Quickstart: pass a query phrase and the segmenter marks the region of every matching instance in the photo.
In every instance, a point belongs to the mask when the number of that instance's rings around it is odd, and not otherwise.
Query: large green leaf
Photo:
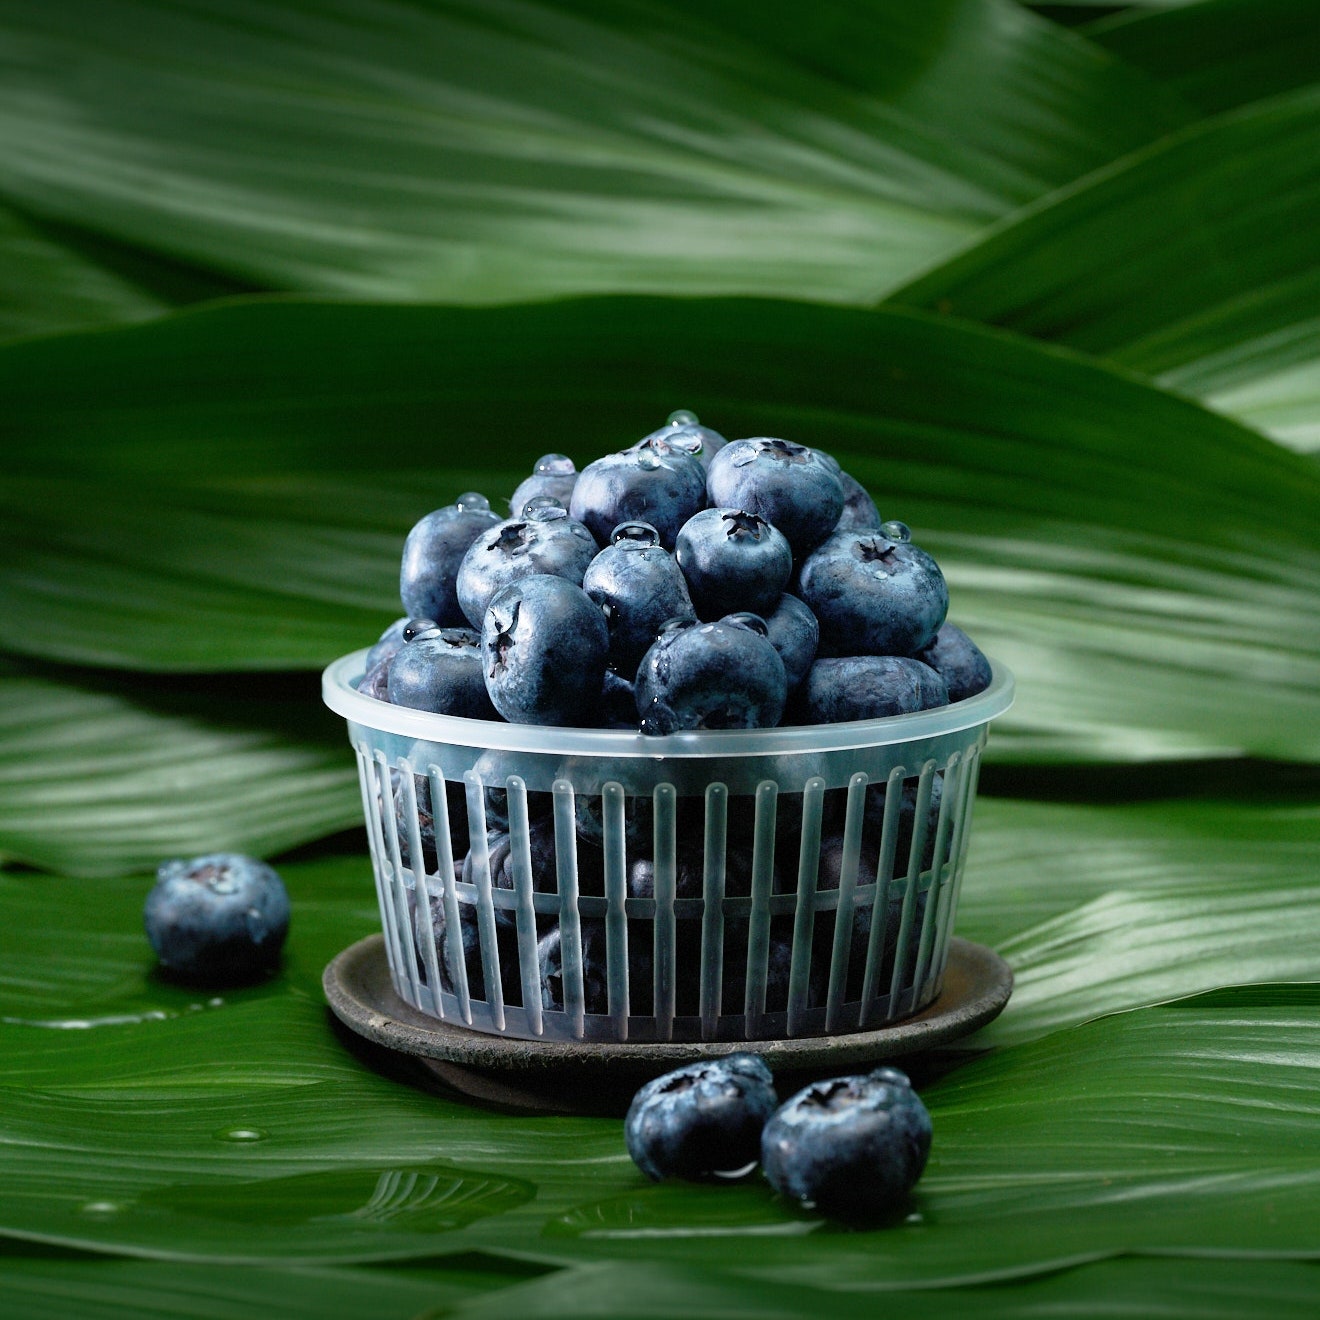
[[[0,661],[0,855],[90,878],[152,867],[166,857],[229,849],[266,855],[361,823],[361,801],[342,728],[317,706],[315,682],[309,675],[304,683],[123,681],[115,685],[85,674],[48,675]]]
[[[475,1293],[448,1313],[466,1320],[516,1315],[525,1320],[603,1320],[624,1315],[640,1320],[669,1320],[677,1315],[694,1320],[779,1320],[790,1317],[897,1315],[919,1320],[945,1320],[950,1314],[975,1320],[1040,1320],[1065,1316],[1070,1320],[1148,1320],[1153,1316],[1194,1320],[1242,1320],[1243,1316],[1313,1318],[1320,1270],[1308,1263],[1252,1260],[1198,1260],[1123,1259],[1102,1261],[1031,1279],[967,1287],[914,1290],[879,1287],[847,1290],[745,1276],[672,1262],[619,1261],[585,1265],[550,1273],[494,1294]]]
[[[1311,1255],[1320,1188],[1315,1133],[1318,986],[1265,986],[1130,1012],[1060,1031],[1058,1015],[1031,1044],[1012,1028],[990,1054],[969,1063],[914,1061],[936,1125],[936,1147],[910,1223],[875,1233],[837,1233],[776,1203],[759,1183],[719,1189],[646,1184],[625,1157],[618,1121],[549,1119],[491,1113],[403,1083],[418,1074],[351,1051],[329,1026],[317,983],[325,960],[376,925],[374,893],[365,857],[284,866],[295,914],[283,971],[271,983],[212,995],[158,980],[139,925],[145,880],[84,882],[0,873],[0,908],[14,937],[0,971],[0,1232],[16,1239],[175,1258],[302,1260],[406,1259],[474,1249],[558,1261],[661,1259],[736,1270],[805,1287],[876,1288],[1028,1275],[1124,1252]],[[1157,805],[1040,808],[988,798],[980,803],[960,933],[985,937],[994,903],[1033,922],[1041,901],[1022,897],[1031,890],[1065,901],[1075,874],[1080,911],[1119,872],[1130,894],[1212,911],[1231,885],[1267,910],[1314,875],[1314,807],[1294,803],[1255,825],[1254,847],[1224,845],[1250,810],[1212,802],[1172,804],[1168,840],[1159,848]],[[1149,988],[1125,973],[1126,948],[1101,939],[1079,960],[1070,1021],[1113,1007],[1149,1002]],[[1236,964],[1225,950],[1202,984],[1284,974],[1316,939],[1299,910],[1265,957],[1241,908],[1247,947]],[[1198,955],[1200,932],[1169,924],[1158,947],[1166,970]],[[1088,869],[1087,856],[1108,837],[1111,851]],[[1000,845],[1012,834],[1028,842],[1016,856]],[[1131,840],[1125,868],[1116,840]]]
[[[584,461],[628,442],[681,402],[730,434],[780,434],[829,448],[942,560],[952,584],[952,615],[1019,673],[1020,703],[996,743],[1000,756],[1129,758],[1241,753],[1311,759],[1320,748],[1316,469],[1239,427],[1117,372],[1023,340],[903,311],[870,312],[765,302],[609,299],[512,309],[454,310],[299,304],[234,305],[113,332],[12,345],[0,353],[11,445],[0,500],[0,640],[8,649],[94,663],[184,669],[310,666],[370,642],[400,607],[393,595],[401,536],[415,518],[470,486],[506,493],[539,453],[560,448]]]
[[[1313,86],[1204,122],[1089,178],[1014,217],[955,257],[893,293],[893,301],[996,324],[1107,356],[1250,422],[1300,450],[1320,445],[1320,263],[1313,237],[1320,220],[1320,176],[1311,164],[1320,154],[1320,88]]]
[[[8,208],[0,208],[0,337],[7,338],[30,333],[49,332],[99,324],[142,320],[167,310],[170,305],[143,288],[48,236]]]
[[[55,9],[26,0],[0,4],[0,192],[35,213],[267,287],[396,298],[486,302],[587,291],[773,292],[858,302],[953,246],[981,225],[1187,120],[1191,112],[1145,76],[1005,0],[884,0],[779,11],[741,1],[651,0],[609,5],[577,0],[492,7],[483,0],[382,4],[187,0],[71,0]]]
[[[1085,30],[1088,37],[1127,62],[1144,69],[1188,101],[1213,113],[1315,82],[1320,71],[1320,26],[1311,0],[1200,0],[1192,4],[1161,10],[1133,8],[1094,22]]]
[[[430,1272],[271,1266],[243,1268],[135,1260],[31,1259],[0,1258],[6,1320],[226,1320],[358,1320],[369,1315],[375,1320],[412,1320],[446,1313],[474,1296],[519,1283],[521,1273],[495,1262]]]

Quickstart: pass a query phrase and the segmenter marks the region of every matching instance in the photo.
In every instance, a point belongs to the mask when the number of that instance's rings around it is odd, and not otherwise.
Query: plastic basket
[[[919,1011],[938,997],[952,933],[988,723],[1012,704],[1013,677],[998,665],[987,690],[955,705],[899,717],[825,726],[683,733],[661,738],[610,730],[550,728],[462,719],[397,707],[358,694],[365,650],[335,661],[323,674],[324,701],[347,720],[358,769],[391,978],[402,1000],[447,1023],[514,1038],[621,1042],[766,1040],[874,1029]]]

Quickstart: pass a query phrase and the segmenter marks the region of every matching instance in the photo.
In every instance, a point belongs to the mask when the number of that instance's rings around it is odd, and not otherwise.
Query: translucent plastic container
[[[332,663],[322,676],[325,703],[347,720],[356,757],[392,981],[403,1001],[447,1023],[517,1038],[625,1042],[781,1039],[873,1029],[917,1012],[938,997],[952,934],[987,724],[1012,704],[1013,677],[997,665],[989,689],[958,704],[905,716],[826,726],[682,733],[661,738],[610,730],[551,728],[448,717],[390,705],[357,693],[365,650]]]

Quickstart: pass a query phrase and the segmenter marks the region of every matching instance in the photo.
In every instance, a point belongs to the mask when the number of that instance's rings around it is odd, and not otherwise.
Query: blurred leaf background
[[[1320,35],[1313,0],[1021,4],[1016,0],[832,0],[793,9],[723,0],[0,0],[0,917],[0,1273],[12,1316],[837,1315],[1313,1315],[1320,1285],[1320,1164],[1316,1148],[1320,919]],[[1008,1011],[976,1040],[914,1066],[936,1123],[933,1158],[905,1223],[850,1233],[785,1209],[756,1183],[716,1190],[647,1185],[626,1158],[617,1122],[503,1115],[437,1095],[334,1035],[319,993],[320,968],[376,922],[348,747],[319,700],[316,670],[396,617],[398,549],[412,521],[470,487],[500,498],[548,450],[586,461],[649,430],[682,405],[728,434],[778,434],[831,449],[947,568],[956,619],[1018,673],[1020,702],[991,738],[959,932],[1002,949],[1019,977]],[[286,967],[273,983],[207,1000],[157,980],[138,923],[151,868],[163,856],[222,847],[279,857],[296,903]]]

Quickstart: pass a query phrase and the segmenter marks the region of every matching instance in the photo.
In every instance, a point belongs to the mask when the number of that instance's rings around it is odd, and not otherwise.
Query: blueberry
[[[853,910],[847,978],[844,993],[845,1000],[860,1001],[864,983],[874,910],[873,903],[858,903]],[[903,885],[890,884],[882,947],[876,972],[875,991],[880,995],[888,994],[896,961],[904,898]],[[836,912],[822,911],[817,914],[813,928],[811,978],[814,1002],[824,1003],[828,992],[834,941]],[[840,882],[844,852],[843,834],[832,834],[822,839],[816,885],[818,892],[838,890]],[[876,880],[879,858],[874,842],[864,840],[858,859],[857,884],[870,884]],[[911,939],[915,941],[924,917],[927,895],[919,891],[915,897]],[[895,875],[906,875],[907,860],[900,843],[894,866]],[[909,960],[907,969],[909,976],[914,968]],[[908,849],[912,838],[909,825]]]
[[[840,472],[839,477],[844,495],[844,507],[835,530],[858,530],[879,528],[882,523],[882,518],[874,501],[862,484],[846,472]]]
[[[852,1076],[812,1084],[793,1096],[766,1122],[761,1139],[761,1160],[768,1180],[781,1194],[836,1218],[859,1221],[890,1215],[904,1207],[908,1194],[924,1170],[932,1134],[930,1116],[903,1073],[883,1067],[866,1076]]]
[[[488,828],[507,832],[509,826],[507,781],[510,775],[520,774],[524,767],[522,755],[494,750],[485,750],[472,767],[484,784],[484,801],[485,823]],[[535,821],[553,813],[553,796],[548,792],[527,791],[526,798],[529,821]]]
[[[417,806],[418,825],[423,855],[418,864],[433,875],[438,871],[437,828],[433,809],[429,777],[414,774],[414,787]],[[411,854],[410,805],[403,787],[402,772],[392,767],[389,772],[391,797],[403,866],[412,868],[416,863]],[[460,782],[446,782],[446,799],[450,832],[449,843],[455,857],[460,858],[468,850],[469,842],[464,789]],[[389,833],[382,813],[382,828],[387,847],[389,843]]]
[[[779,439],[760,437],[735,441],[718,452],[711,464],[707,479],[708,503],[719,508],[736,508],[755,512],[775,526],[786,537],[795,558],[800,559],[828,537],[838,523],[843,507],[843,492],[839,479],[816,450]]]
[[[473,492],[460,496],[454,504],[428,514],[413,527],[406,538],[401,566],[400,593],[404,608],[413,616],[433,619],[439,626],[462,626],[467,622],[456,591],[456,578],[461,561],[475,540],[500,520],[484,497]]]
[[[608,943],[605,921],[597,918],[583,918],[580,923],[580,934],[583,978],[584,1010],[587,1014],[602,1016],[609,1013],[608,984]],[[647,1015],[653,1010],[653,944],[651,940],[635,938],[630,930],[628,942],[628,1006],[630,1015]],[[561,929],[557,926],[540,939],[538,946],[538,956],[543,1008],[549,1011],[565,1011]]]
[[[903,781],[896,823],[896,836],[894,870],[896,875],[906,875],[909,865],[909,857],[914,836],[916,801],[919,786],[916,777]],[[863,837],[868,845],[878,848],[882,840],[883,820],[888,789],[884,783],[876,783],[866,788],[863,823]],[[927,818],[926,840],[919,870],[931,866],[943,795],[944,781],[942,773],[937,772],[932,776]]]
[[[583,591],[602,608],[609,631],[609,667],[631,681],[640,661],[668,618],[696,619],[683,571],[673,555],[661,546],[659,532],[647,522],[627,522],[614,529],[611,543],[592,560],[582,580]]]
[[[583,726],[593,724],[605,674],[609,643],[608,627],[600,609],[579,587],[561,577],[536,574],[514,582],[496,593],[485,615],[481,643],[487,688],[496,709],[508,720],[538,725]]]
[[[368,651],[363,668],[368,671],[392,657],[405,643],[404,630],[411,620],[405,617],[396,620],[381,635],[378,641]]]
[[[457,570],[456,591],[464,615],[474,628],[481,629],[491,598],[504,587],[530,575],[554,575],[580,586],[586,569],[599,549],[591,533],[555,502],[531,509],[527,517],[499,522],[472,543]]]
[[[383,701],[388,702],[388,676],[393,657],[388,654],[386,657],[367,670],[358,684],[357,690],[359,694]]]
[[[570,505],[572,515],[587,526],[601,546],[609,544],[611,534],[620,523],[639,521],[647,522],[658,530],[662,546],[672,551],[679,527],[706,504],[706,471],[697,459],[661,439],[649,439],[633,449],[598,459],[583,470],[575,487]]]
[[[642,440],[637,448],[654,439],[664,440],[672,447],[688,453],[699,460],[707,470],[714,455],[728,443],[722,435],[711,428],[701,425],[696,415],[686,410],[678,410],[671,414],[666,425],[652,432]]]
[[[534,892],[554,894],[558,890],[556,839],[554,821],[548,816],[529,822],[529,854]],[[512,891],[516,889],[511,834],[493,830],[488,833],[487,842],[492,888]],[[581,894],[600,897],[604,895],[604,860],[600,849],[580,840],[577,850],[578,889]],[[470,850],[463,863],[462,878],[467,883],[476,883],[475,854]],[[512,909],[496,909],[497,924],[512,924],[515,919]]]
[[[447,628],[425,632],[404,646],[388,665],[388,697],[393,704],[431,712],[476,719],[499,719],[486,690],[479,636],[468,628]]]
[[[792,572],[792,553],[784,536],[760,515],[738,509],[716,508],[700,511],[685,523],[677,535],[675,556],[686,580],[699,617],[712,620],[741,609],[765,615],[773,611]]]
[[[698,899],[704,896],[704,840],[696,830],[688,833],[679,833],[676,844],[675,895],[677,899]],[[746,849],[731,849],[726,852],[724,890],[726,897],[746,897],[752,892],[752,858]],[[649,838],[647,846],[629,859],[628,890],[632,898],[654,898],[655,867]]]
[[[568,507],[578,474],[572,460],[563,454],[551,453],[543,456],[535,464],[533,474],[519,484],[509,502],[512,517],[518,518],[523,516],[524,507],[529,500],[540,497],[551,497],[564,507]]]
[[[778,724],[783,712],[787,691],[783,662],[764,634],[733,615],[718,622],[677,627],[662,634],[642,660],[636,679],[636,697],[643,732],[663,735],[681,730],[768,727]]]
[[[435,885],[429,897],[429,910],[441,987],[447,993],[456,994],[458,982],[457,959],[462,957],[469,993],[473,998],[486,999],[478,920],[475,905],[458,902],[459,928],[457,940],[451,940],[443,892]],[[423,952],[425,945],[425,930],[420,907],[414,910],[413,924],[417,958],[416,963],[421,980],[426,983],[429,974]],[[505,941],[516,960],[516,939]],[[501,979],[505,984],[509,981],[501,958]]]
[[[761,1056],[738,1052],[721,1059],[687,1065],[648,1083],[636,1093],[625,1120],[625,1140],[632,1159],[650,1179],[678,1178],[697,1179],[741,1173],[758,1159],[762,1128],[778,1102],[770,1072]]]
[[[947,689],[942,678],[927,665],[907,657],[865,655],[816,659],[795,697],[794,717],[801,724],[833,723],[892,716],[948,704]]]
[[[787,593],[780,596],[777,606],[765,618],[768,638],[779,654],[785,669],[787,687],[790,694],[797,689],[808,672],[815,658],[819,642],[819,624],[814,615],[805,603],[795,596]]]
[[[290,908],[287,894],[279,875],[263,862],[240,854],[217,853],[186,860],[168,860],[158,867],[156,884],[147,897],[143,914],[147,936],[162,966],[182,979],[211,984],[242,983],[274,968],[289,927]]]
[[[933,639],[948,610],[948,591],[942,572],[929,554],[881,529],[877,531],[838,531],[800,564],[797,592],[819,620],[822,642],[839,655],[912,655]],[[895,531],[903,524],[885,524]]]
[[[601,717],[599,723],[602,728],[639,732],[639,722],[636,705],[635,687],[632,681],[612,671],[606,670],[600,702]]]
[[[916,658],[933,668],[947,683],[950,703],[963,700],[984,690],[991,682],[991,668],[988,660],[967,634],[953,624],[945,622],[930,642],[916,654]]]

